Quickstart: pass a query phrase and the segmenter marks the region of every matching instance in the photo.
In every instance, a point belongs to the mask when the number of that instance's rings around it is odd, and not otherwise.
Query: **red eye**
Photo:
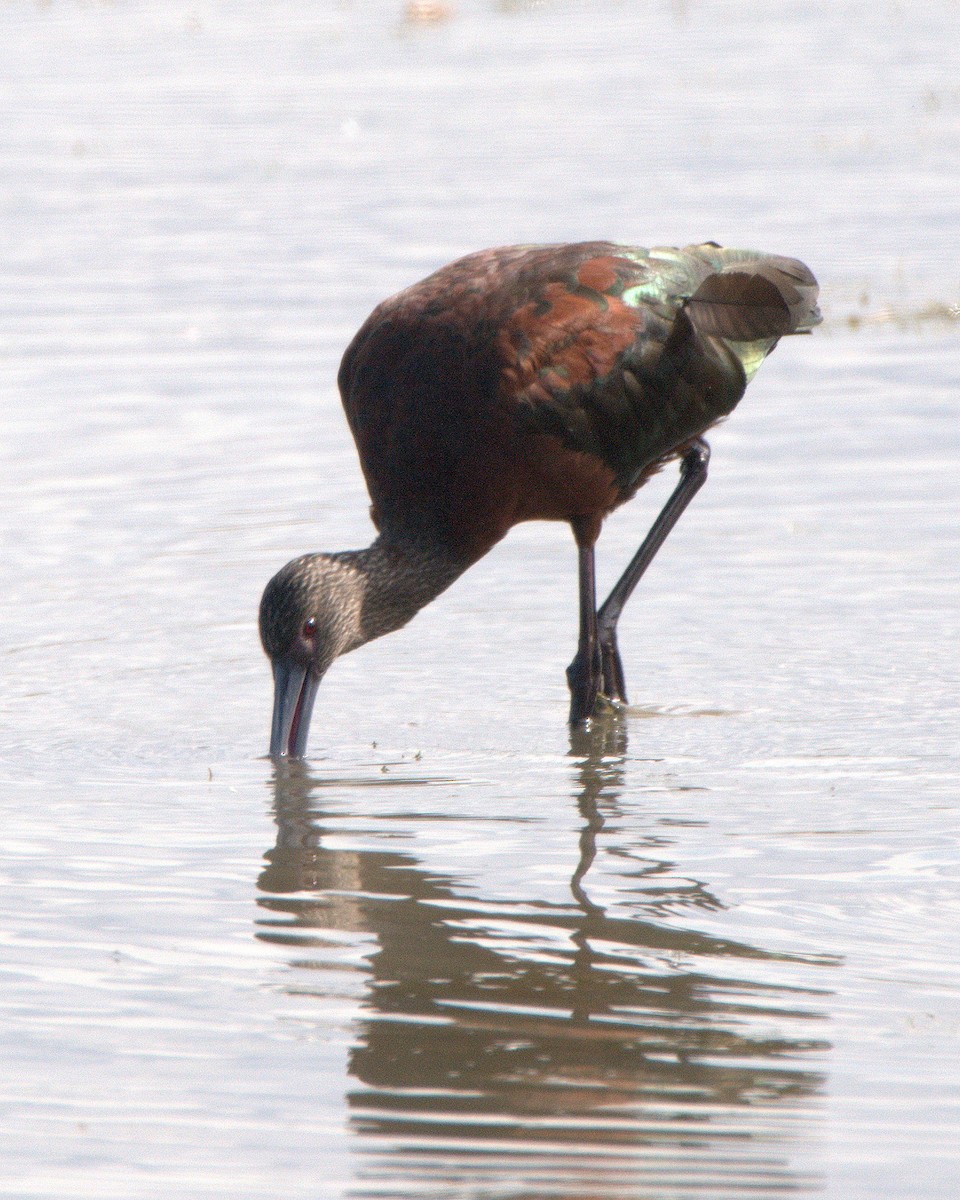
[[[301,632],[303,637],[308,640],[313,640],[316,630],[316,620],[313,618],[308,618],[303,624]]]

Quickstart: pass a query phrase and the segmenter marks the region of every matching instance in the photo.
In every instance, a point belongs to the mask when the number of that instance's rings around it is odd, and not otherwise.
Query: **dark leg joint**
[[[688,480],[692,476],[699,479],[697,483],[698,488],[706,480],[710,458],[710,448],[708,443],[701,438],[697,438],[685,452],[681,462],[681,476],[684,481]]]

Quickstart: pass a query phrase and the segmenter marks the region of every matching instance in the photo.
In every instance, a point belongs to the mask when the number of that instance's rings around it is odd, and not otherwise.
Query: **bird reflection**
[[[665,882],[650,893],[618,890],[606,907],[591,895],[590,877],[602,847],[605,820],[615,815],[624,792],[627,767],[625,724],[601,721],[570,736],[573,794],[582,822],[570,883],[571,903],[477,901],[453,878],[426,871],[412,854],[366,840],[363,850],[336,847],[323,801],[331,795],[295,763],[278,774],[275,797],[278,836],[261,877],[259,937],[296,949],[297,993],[305,993],[303,971],[313,968],[318,994],[324,993],[324,931],[372,934],[377,946],[367,961],[366,1001],[348,1066],[357,1086],[348,1098],[355,1132],[366,1137],[371,1177],[409,1187],[415,1178],[420,1196],[441,1195],[452,1177],[492,1187],[508,1154],[513,1182],[537,1179],[547,1195],[583,1196],[586,1178],[597,1197],[657,1193],[659,1166],[675,1184],[717,1172],[777,1190],[803,1186],[783,1149],[801,1113],[823,1088],[822,1057],[827,1048],[814,1027],[826,991],[795,986],[815,962],[716,937],[661,918],[666,907],[717,909],[721,904],[703,884],[677,883],[666,859],[648,862]],[[660,834],[647,840],[646,851],[665,852]]]

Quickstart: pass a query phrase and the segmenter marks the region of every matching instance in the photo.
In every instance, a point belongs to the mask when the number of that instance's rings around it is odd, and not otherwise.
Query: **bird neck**
[[[432,547],[428,549],[417,545],[387,541],[381,536],[366,549],[343,552],[333,556],[358,576],[361,586],[361,597],[358,616],[356,640],[351,649],[401,628],[421,609],[452,584],[468,565]]]

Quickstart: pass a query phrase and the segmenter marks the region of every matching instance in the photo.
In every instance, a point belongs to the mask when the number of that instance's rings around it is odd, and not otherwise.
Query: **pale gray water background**
[[[456,3],[448,21],[402,23],[400,3],[9,3],[0,8],[0,305],[3,676],[0,751],[0,1197],[422,1198],[955,1197],[960,1191],[959,347],[960,7],[955,3]],[[276,788],[265,752],[271,690],[254,620],[265,579],[294,553],[369,541],[365,493],[334,387],[339,354],[373,303],[459,253],[490,244],[603,236],[647,244],[712,239],[801,256],[822,279],[826,322],[816,336],[781,345],[714,442],[713,476],[653,567],[623,625],[624,654],[636,715],[570,745],[564,672],[575,641],[574,551],[565,528],[521,527],[408,629],[336,664],[320,692],[309,772]],[[614,579],[674,481],[669,472],[609,523],[600,547],[603,581]]]

